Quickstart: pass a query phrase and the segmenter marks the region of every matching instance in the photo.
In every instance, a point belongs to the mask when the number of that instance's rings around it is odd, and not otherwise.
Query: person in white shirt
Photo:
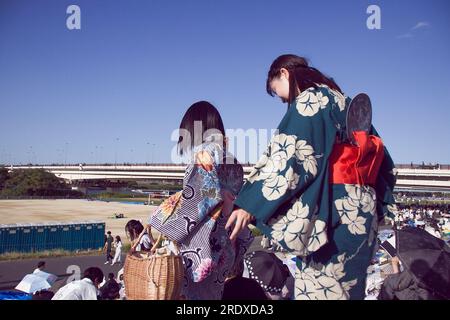
[[[96,267],[90,267],[84,271],[84,275],[83,279],[71,282],[59,289],[53,297],[52,300],[97,300],[98,292],[98,286],[102,283],[104,276],[102,270]]]
[[[33,272],[33,274],[35,274],[44,270],[46,265],[45,261],[40,261],[37,266],[37,267]]]
[[[116,238],[114,244],[115,250],[115,254],[114,258],[111,263],[111,265],[113,265],[117,262],[120,263],[121,261],[121,254],[122,244],[120,236],[116,236]]]

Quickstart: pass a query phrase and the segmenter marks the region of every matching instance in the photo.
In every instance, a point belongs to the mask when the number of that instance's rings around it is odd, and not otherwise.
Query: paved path
[[[65,257],[38,259],[34,259],[7,261],[0,261],[0,290],[9,290],[14,288],[26,274],[32,273],[40,260],[47,262],[45,271],[60,276],[57,282],[50,288],[55,291],[67,283],[67,280],[73,280],[66,274],[71,274],[77,269],[82,277],[82,273],[86,268],[95,266],[101,268],[106,277],[109,272],[113,272],[117,277],[117,273],[123,266],[123,264],[111,266],[110,264],[105,265],[105,256],[89,256]],[[261,237],[256,237],[249,249],[249,252],[254,251],[261,250],[260,241],[261,243]],[[124,260],[126,255],[122,255],[122,263]]]

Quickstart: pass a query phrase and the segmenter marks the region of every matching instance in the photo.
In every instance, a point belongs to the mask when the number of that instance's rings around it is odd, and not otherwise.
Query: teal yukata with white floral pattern
[[[265,234],[299,257],[295,285],[295,299],[364,299],[366,272],[374,251],[378,222],[387,215],[391,217],[395,211],[395,202],[392,194],[395,183],[394,164],[386,149],[375,186],[351,184],[331,184],[329,159],[338,136],[342,136],[346,128],[346,112],[351,99],[324,85],[315,88],[311,87],[303,91],[289,107],[267,149],[253,169],[235,201],[236,205],[255,216],[257,227]],[[376,130],[372,127],[370,134],[378,136]]]

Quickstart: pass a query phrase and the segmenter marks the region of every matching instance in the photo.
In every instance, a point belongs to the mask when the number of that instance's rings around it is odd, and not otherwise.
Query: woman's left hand
[[[239,209],[234,210],[230,216],[225,227],[227,229],[234,223],[235,225],[231,235],[230,236],[230,240],[234,241],[240,232],[246,228],[251,221],[252,221],[253,217],[251,214],[244,210],[239,208]]]

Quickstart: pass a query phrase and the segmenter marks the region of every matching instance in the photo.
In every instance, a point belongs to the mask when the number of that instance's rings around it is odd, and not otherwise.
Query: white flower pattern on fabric
[[[298,96],[296,100],[296,108],[300,115],[310,117],[315,115],[321,108],[324,109],[329,102],[329,97],[325,96],[320,92],[315,92],[311,89],[307,89]]]
[[[282,217],[277,221],[272,224],[272,231],[271,236],[276,242],[284,241],[288,249],[297,255],[304,256],[311,252],[315,251],[327,242],[326,229],[326,222],[317,219],[313,224],[309,218],[310,209],[307,204],[303,204],[300,198],[288,211],[286,215]]]
[[[345,96],[343,95],[338,91],[330,89],[330,93],[333,95],[335,103],[337,104],[341,112],[345,110],[346,104],[345,100],[346,100]]]
[[[333,97],[335,105],[336,104],[337,104],[341,112],[345,110],[346,104],[346,96],[340,93],[339,91],[332,89],[326,85],[319,85],[319,87],[326,88],[330,93]]]
[[[296,142],[295,149],[295,154],[297,158],[303,165],[303,167],[306,173],[311,173],[314,177],[317,173],[317,168],[318,164],[316,158],[316,156],[314,156],[314,150],[312,146],[308,145],[307,141],[303,140],[299,140]]]
[[[277,174],[277,172],[273,163],[272,159],[269,158],[267,154],[263,154],[249,175],[247,180],[251,183],[252,183],[256,181],[264,180],[268,179],[271,180],[275,178]]]
[[[287,247],[292,250],[303,252],[307,245],[308,226],[310,222],[308,218],[309,212],[309,206],[302,203],[301,199],[295,203],[290,210],[288,210],[287,214],[273,224],[272,228],[273,230],[271,234],[273,239],[278,242],[285,241]]]
[[[288,183],[288,187],[290,190],[294,190],[298,184],[299,182],[299,178],[300,178],[298,174],[294,172],[294,171],[291,166],[286,172],[285,177],[286,178]]]
[[[283,171],[286,167],[287,161],[294,155],[296,148],[296,136],[294,135],[279,134],[274,136],[271,143],[271,159],[273,160],[274,166],[278,172]]]
[[[313,147],[307,144],[307,141],[303,140],[298,140],[295,146],[295,153],[297,157],[300,161],[304,161],[307,157],[311,156],[314,154],[314,150]]]
[[[322,109],[326,107],[326,106],[329,102],[329,98],[326,96],[322,94],[324,93],[320,92],[317,92],[316,95],[318,100],[320,104],[320,106]]]
[[[304,170],[307,172],[309,172],[314,176],[318,175],[317,174],[317,168],[318,164],[316,158],[313,156],[308,156],[303,163]]]
[[[345,258],[345,253],[338,257],[337,263],[330,263],[319,270],[304,265],[301,270],[297,268],[295,276],[295,296],[296,300],[349,300],[349,292],[357,283],[357,279],[346,282],[338,282],[347,274],[344,272]]]
[[[247,178],[248,182],[253,183],[257,181],[263,181],[262,193],[267,200],[274,200],[278,199],[285,194],[287,190],[295,190],[300,180],[300,175],[295,172],[291,166],[286,171],[288,161],[295,155],[297,162],[301,164],[305,172],[313,175],[317,175],[318,169],[318,163],[316,158],[322,157],[314,155],[314,150],[312,146],[308,144],[306,140],[298,140],[295,135],[278,134],[273,137],[267,151],[261,157]],[[280,173],[286,170],[285,174]]]
[[[351,234],[358,235],[366,234],[366,230],[365,226],[366,218],[364,218],[360,216],[359,216],[355,219],[350,221],[350,223],[348,223],[348,228]]]
[[[285,177],[281,175],[277,175],[274,179],[269,180],[265,180],[263,184],[262,192],[265,198],[269,200],[274,200],[278,199],[285,194],[288,188],[288,183]]]
[[[360,210],[364,213],[369,213],[373,216],[376,210],[375,204],[376,202],[376,196],[375,191],[372,187],[356,185],[344,185],[348,196],[335,200],[335,205],[340,217],[342,224],[346,224],[350,233],[354,235],[362,235],[367,233],[365,224],[367,219],[357,214]]]
[[[312,252],[316,251],[326,243],[327,243],[328,239],[326,233],[326,224],[324,221],[320,220],[316,220],[314,224],[314,228],[309,240],[307,250],[308,248],[308,252]]]

